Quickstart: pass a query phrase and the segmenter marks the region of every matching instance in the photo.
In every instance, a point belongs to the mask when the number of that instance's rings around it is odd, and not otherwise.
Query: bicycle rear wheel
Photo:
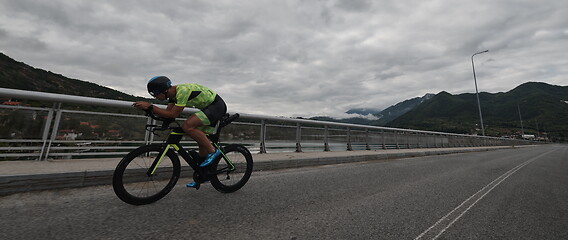
[[[115,170],[113,177],[113,189],[117,196],[124,202],[135,205],[140,205],[152,203],[162,198],[170,192],[179,179],[181,166],[177,154],[173,151],[169,150],[163,158],[155,172],[149,176],[148,170],[153,163],[162,152],[165,146],[159,145],[147,145],[138,148],[126,155],[119,163]]]
[[[223,150],[225,156],[227,157],[234,168],[232,168],[228,161],[222,156],[221,156],[213,162],[211,168],[215,171],[211,179],[211,183],[214,188],[220,192],[227,193],[235,192],[244,186],[251,176],[253,169],[253,158],[249,151],[243,146],[234,144],[236,145],[227,145]]]

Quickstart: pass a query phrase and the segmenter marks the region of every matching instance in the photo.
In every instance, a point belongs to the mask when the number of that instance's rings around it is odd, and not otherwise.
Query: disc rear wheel
[[[229,193],[237,191],[244,186],[251,176],[253,169],[253,158],[249,151],[244,146],[238,145],[228,145],[223,150],[226,160],[222,155],[212,163],[211,169],[216,172],[211,178],[211,185],[217,190],[224,193]]]

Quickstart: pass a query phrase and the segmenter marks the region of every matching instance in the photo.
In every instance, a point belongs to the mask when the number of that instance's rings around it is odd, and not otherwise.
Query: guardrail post
[[[301,127],[300,123],[297,123],[296,126],[296,152],[302,152],[301,143]]]
[[[395,141],[396,149],[400,149],[398,138],[398,132],[394,131],[395,139]]]
[[[266,146],[266,122],[263,118],[263,120],[261,120],[261,124],[260,139],[260,153],[267,153]]]
[[[369,130],[370,129],[366,128],[366,150],[371,150],[369,142],[370,142]]]
[[[416,133],[416,148],[419,148],[417,149],[421,148],[420,145],[420,138],[421,134],[420,133]]]
[[[329,140],[328,125],[325,125],[324,134],[324,151],[330,151],[329,142]]]
[[[42,160],[43,155],[46,150],[47,144],[48,142],[49,132],[53,118],[54,111],[57,105],[58,104],[54,103],[52,108],[49,110],[47,118],[43,128],[42,141],[43,141],[40,153],[37,160]]]
[[[61,118],[62,112],[60,108],[61,108],[61,103],[57,103],[54,110],[56,113],[55,121],[53,125],[52,131],[49,142],[48,141],[47,149],[45,153],[45,157],[42,159],[47,160],[49,155],[52,144],[55,139],[57,135],[58,130]]]
[[[432,147],[436,148],[440,147],[438,145],[438,138],[436,134],[432,134],[432,135],[434,146]]]
[[[382,146],[383,150],[385,150],[387,149],[386,146],[385,140],[386,142],[385,131],[383,130],[381,130],[382,140]]]
[[[347,151],[352,151],[353,149],[352,150],[351,138],[351,134],[350,127],[348,127],[347,130],[347,141],[348,139],[347,147]]]
[[[154,134],[151,134],[153,133],[149,131],[145,131],[145,133],[144,140],[146,145],[152,143],[154,138]],[[145,124],[150,124],[155,125],[157,121],[149,117],[147,119],[147,123]]]
[[[434,134],[432,134],[433,142],[434,148],[438,148],[437,139],[436,135]]]

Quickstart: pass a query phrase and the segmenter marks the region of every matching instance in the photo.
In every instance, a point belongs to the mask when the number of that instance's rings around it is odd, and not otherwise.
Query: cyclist
[[[142,101],[135,102],[133,106],[139,109],[151,111],[157,116],[165,118],[175,118],[179,116],[185,107],[190,107],[199,109],[200,111],[188,117],[182,125],[183,131],[198,143],[199,151],[199,155],[202,156],[203,162],[198,166],[203,167],[208,166],[214,159],[220,155],[220,151],[211,144],[206,135],[213,133],[215,124],[226,114],[227,110],[226,104],[220,96],[210,89],[204,86],[194,83],[186,84],[172,85],[170,79],[164,76],[157,76],[150,79],[147,84],[147,91],[155,98],[162,101],[167,99],[169,100],[166,110],[156,107],[150,103]],[[198,183],[192,182],[186,185],[188,187],[196,187]]]

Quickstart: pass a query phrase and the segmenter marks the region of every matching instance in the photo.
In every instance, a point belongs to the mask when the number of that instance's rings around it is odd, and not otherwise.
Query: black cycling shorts
[[[214,127],[217,123],[227,112],[227,107],[223,99],[218,95],[217,94],[213,102],[199,112],[195,113],[205,126],[209,126]],[[203,118],[206,117],[206,119]]]

